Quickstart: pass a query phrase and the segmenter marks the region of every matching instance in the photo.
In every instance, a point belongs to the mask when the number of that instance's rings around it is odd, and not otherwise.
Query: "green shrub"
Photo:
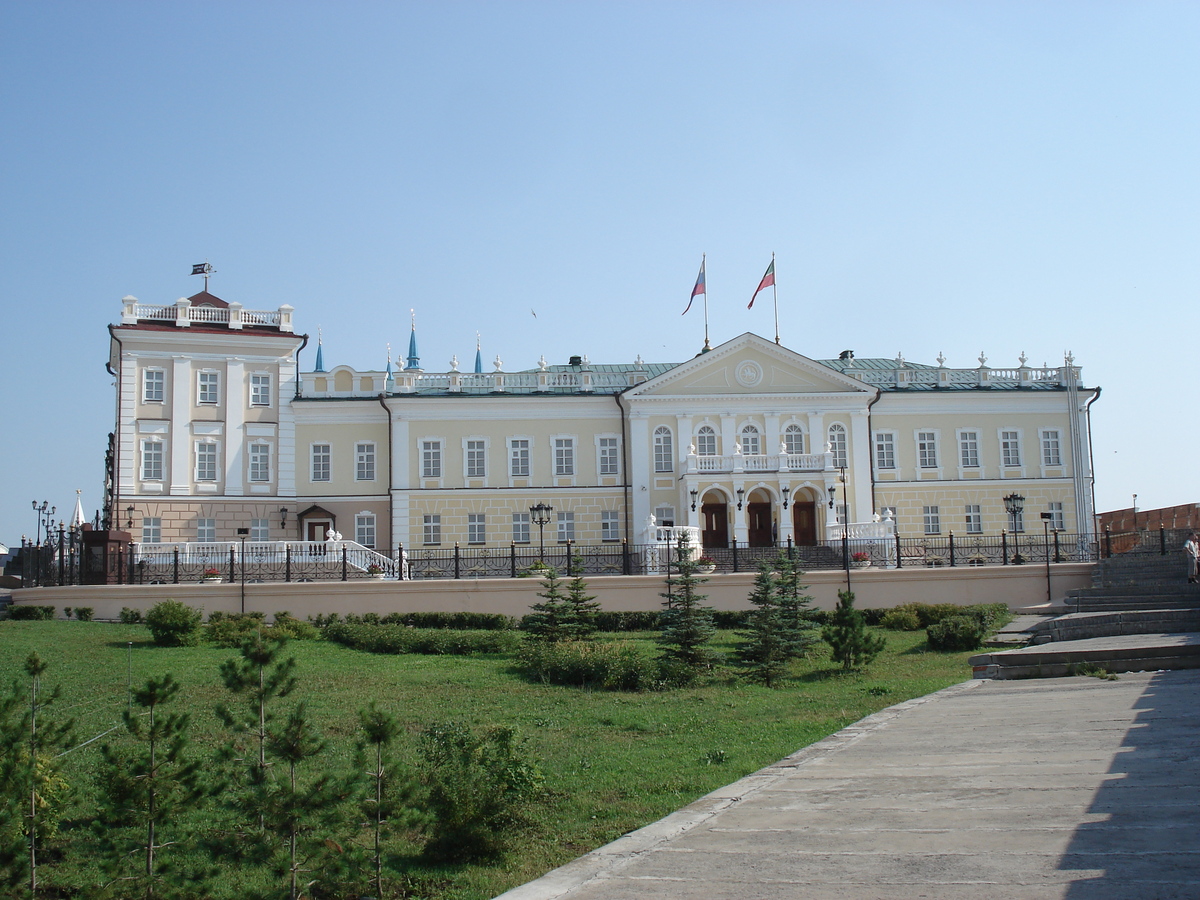
[[[514,630],[517,626],[517,621],[514,617],[492,613],[458,612],[410,612],[388,614],[381,619],[381,623],[390,625],[395,624],[427,629],[480,630]],[[335,623],[337,614],[332,615]]]
[[[55,606],[29,606],[11,605],[8,610],[10,618],[14,620],[52,620],[55,616]]]
[[[291,640],[316,640],[321,637],[321,633],[314,625],[296,618],[286,611],[280,611],[275,614],[272,627],[269,632],[276,635],[286,637]]]
[[[164,600],[154,605],[146,616],[146,624],[150,629],[155,644],[162,646],[195,646],[199,644],[202,635],[201,624],[203,617],[201,611],[174,600]]]
[[[206,636],[209,642],[224,648],[238,648],[252,633],[265,628],[265,615],[261,612],[240,613],[230,614],[215,610],[209,617]]]
[[[978,616],[968,615],[960,615],[947,617],[929,626],[927,630],[927,638],[930,649],[949,651],[961,651],[978,649],[988,631]]]
[[[78,621],[85,622],[92,621],[94,613],[94,608],[90,607],[75,607],[75,615]]]
[[[73,607],[67,606],[63,608],[64,616],[67,619],[71,619],[73,611]]]
[[[143,621],[143,615],[140,610],[127,607],[123,607],[120,612],[119,617],[120,623],[126,625],[141,624]]]
[[[622,632],[655,631],[660,627],[660,612],[656,611],[601,611],[597,613],[597,630],[603,632]]]
[[[886,611],[879,623],[883,628],[899,631],[918,631],[921,627],[919,616],[912,604],[906,604]]]
[[[325,630],[326,639],[356,649],[377,653],[401,654],[408,653],[428,655],[464,655],[513,653],[521,643],[520,635],[512,631],[456,631],[448,629],[416,629],[405,626],[346,622],[329,626]]]
[[[530,679],[551,684],[629,691],[645,690],[657,686],[661,679],[656,662],[647,658],[634,646],[625,642],[595,642],[573,641],[552,642],[529,641],[522,645],[519,658],[521,667]]]

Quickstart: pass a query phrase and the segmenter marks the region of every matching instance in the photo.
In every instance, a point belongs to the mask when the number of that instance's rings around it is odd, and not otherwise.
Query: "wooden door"
[[[801,501],[793,504],[794,539],[797,546],[813,546],[817,545],[816,506],[815,501]]]
[[[728,544],[728,514],[727,505],[723,503],[704,503],[702,507],[703,524],[702,537],[702,545],[706,548],[726,548]]]
[[[326,540],[326,532],[333,524],[331,520],[325,519],[307,520],[305,523],[306,541],[322,542]]]
[[[752,502],[747,505],[748,535],[748,542],[751,547],[764,547],[773,545],[771,506],[770,502]]]

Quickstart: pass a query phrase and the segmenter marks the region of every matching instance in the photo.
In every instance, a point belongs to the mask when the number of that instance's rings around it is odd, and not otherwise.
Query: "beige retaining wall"
[[[406,581],[366,581],[245,585],[245,610],[273,613],[284,609],[301,619],[321,613],[444,611],[494,612],[521,617],[537,599],[540,582],[533,579],[490,579]],[[1026,565],[989,567],[876,569],[853,570],[850,577],[859,608],[885,608],[908,602],[972,604],[1002,602],[1016,609],[1046,604],[1047,591],[1045,566]],[[91,606],[97,619],[116,619],[122,606],[146,610],[162,599],[174,599],[205,610],[240,611],[243,586],[237,584],[203,585],[195,585],[83,586],[14,590],[13,602],[24,605],[54,605],[61,612],[63,606]],[[660,608],[663,578],[655,576],[617,576],[588,578],[589,589],[607,610],[647,610]],[[753,573],[711,575],[702,590],[716,609],[747,609]],[[1053,602],[1060,604],[1067,591],[1091,585],[1091,563],[1066,563],[1050,566]],[[807,573],[805,577],[817,608],[833,609],[837,591],[845,586],[845,572],[836,570]]]

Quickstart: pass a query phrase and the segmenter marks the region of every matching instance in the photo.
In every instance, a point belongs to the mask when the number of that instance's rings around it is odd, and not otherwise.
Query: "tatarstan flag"
[[[748,305],[748,309],[752,307],[758,294],[764,289],[775,284],[775,263],[773,259],[767,270],[754,293],[750,302]]]

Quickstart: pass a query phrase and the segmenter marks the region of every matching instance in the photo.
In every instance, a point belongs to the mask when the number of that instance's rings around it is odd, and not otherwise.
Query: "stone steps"
[[[1061,677],[1076,674],[1082,669],[1095,668],[1111,672],[1154,671],[1171,669],[1200,668],[1200,633],[1180,634],[1132,634],[1048,643],[1016,649],[981,653],[969,658],[975,678],[1005,679],[1044,677]]]

